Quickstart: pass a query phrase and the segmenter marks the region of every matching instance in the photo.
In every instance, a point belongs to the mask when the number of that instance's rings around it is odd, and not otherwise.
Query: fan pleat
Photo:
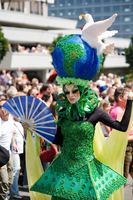
[[[44,128],[51,129],[56,129],[56,127],[51,127],[41,126],[37,126],[37,128],[39,128],[46,129]]]
[[[42,102],[40,101],[39,103],[32,114],[31,118],[32,117],[33,119],[34,114],[35,114],[39,107]]]
[[[22,104],[20,98],[20,96],[18,96],[19,101],[23,115],[24,115],[24,112]]]
[[[35,121],[37,122],[50,116],[52,116],[52,113],[51,113],[47,115],[46,115],[43,117]]]
[[[32,112],[35,101],[35,98],[34,98],[31,105],[29,112],[29,116],[31,116],[31,112]]]
[[[51,143],[53,142],[56,131],[56,126],[53,115],[52,114],[48,107],[40,100],[33,97],[27,96],[19,96],[8,100],[2,107],[4,109],[12,115],[21,122],[23,122],[29,125],[29,130],[34,133],[35,133],[41,137],[48,142]]]
[[[14,113],[16,114],[15,117],[17,116],[17,120],[19,117],[19,115],[18,114],[12,106],[7,102],[8,106],[9,106],[12,110],[9,110],[5,110],[8,112],[9,111],[10,114],[12,114],[12,111],[13,109]]]
[[[49,120],[51,121],[44,121],[37,123],[37,125],[42,124],[48,124],[56,121],[52,120]]]
[[[22,115],[19,109],[18,110],[18,106],[17,106],[15,101],[14,100],[13,98],[12,100],[16,107],[18,112],[19,112],[19,113],[22,118]]]
[[[34,117],[34,119],[38,118],[47,108],[46,106],[39,114]]]

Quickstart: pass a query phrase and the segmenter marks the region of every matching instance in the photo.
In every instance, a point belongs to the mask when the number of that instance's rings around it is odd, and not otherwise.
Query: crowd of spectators
[[[37,53],[37,54],[39,53],[44,54],[48,54],[49,52],[49,48],[40,44],[36,45],[37,46],[28,47],[22,46],[24,45],[17,44],[15,51],[16,52],[25,53],[23,54],[32,53]],[[125,52],[122,50],[115,49],[109,54],[108,55],[110,56],[114,56],[125,55]],[[12,53],[14,51],[10,43],[8,43],[8,49],[9,47],[8,53]]]
[[[16,72],[17,76],[13,77],[10,71],[2,70],[2,72],[0,76],[0,100],[6,97],[8,99],[9,99],[15,96],[19,96],[26,95],[34,97],[39,99],[47,105],[51,111],[54,117],[55,121],[59,120],[57,114],[55,110],[56,99],[58,94],[63,93],[62,86],[54,84],[55,83],[45,83],[39,82],[38,78],[34,78],[30,81],[29,82],[27,75],[22,72],[20,68],[18,68]],[[120,77],[111,73],[110,72],[107,76],[102,73],[101,74],[97,81],[91,81],[90,85],[88,86],[94,91],[95,91],[98,97],[99,101],[99,106],[103,109],[109,114],[117,105],[117,102],[115,101],[114,94],[117,88],[128,88],[129,92],[133,92],[133,83],[131,82],[126,83],[122,83]],[[19,173],[19,179],[24,180],[20,183],[25,187],[29,187],[27,185],[27,179],[25,183],[24,181],[26,178],[25,158],[25,154],[23,153],[20,158],[21,164],[21,169]],[[111,131],[109,127],[107,127],[102,124],[101,123],[101,127],[103,131],[106,140],[107,140],[109,136]],[[44,170],[48,167],[49,163],[50,162],[45,163],[45,159],[42,159],[43,162],[42,162]],[[60,147],[56,147],[56,152],[61,151]],[[52,145],[51,149],[52,148],[54,148]],[[55,149],[54,149],[54,153],[55,153]],[[40,141],[43,142],[44,144],[44,141]],[[21,198],[20,196],[19,199]]]
[[[34,53],[39,54],[37,53],[42,54],[48,54],[49,52],[49,48],[48,48],[45,46],[43,46],[39,44],[36,46],[30,47],[26,47],[19,44],[18,44],[15,50],[15,52],[24,53],[25,54],[30,53]],[[8,53],[12,53],[13,51],[13,49],[10,43],[8,45],[9,51],[8,49]]]

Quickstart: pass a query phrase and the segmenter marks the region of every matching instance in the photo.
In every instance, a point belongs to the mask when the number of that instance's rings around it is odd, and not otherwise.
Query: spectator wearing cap
[[[35,53],[36,48],[34,47],[31,48],[31,53]]]
[[[99,86],[100,97],[104,96],[103,95],[103,91],[104,93],[107,89],[107,87],[105,86],[101,86],[100,88]]]

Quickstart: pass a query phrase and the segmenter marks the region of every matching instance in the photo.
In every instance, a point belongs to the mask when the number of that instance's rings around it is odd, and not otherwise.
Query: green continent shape
[[[84,55],[84,50],[79,44],[73,43],[65,43],[61,42],[57,44],[59,45],[57,46],[61,46],[62,48],[62,50],[65,56],[64,62],[65,68],[66,73],[71,77],[75,77],[74,73],[73,72],[73,67],[75,63],[78,59],[81,59]]]

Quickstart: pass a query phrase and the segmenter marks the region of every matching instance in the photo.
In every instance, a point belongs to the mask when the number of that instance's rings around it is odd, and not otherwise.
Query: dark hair
[[[113,94],[110,94],[108,97],[109,102],[112,104],[115,102],[115,99]]]
[[[23,83],[19,83],[17,86],[17,89],[19,92],[24,90],[25,86]]]
[[[46,83],[45,85],[44,83],[40,89],[40,92],[43,93],[44,92],[49,88],[50,88],[49,84]]]
[[[53,100],[54,101],[58,100],[57,99],[57,97],[58,93],[56,92],[55,92],[53,94],[52,92]]]
[[[129,92],[130,91],[126,88],[120,87],[118,89],[117,87],[114,94],[114,98],[117,103],[118,101],[118,97],[121,96],[123,97],[125,94],[125,92]]]
[[[45,92],[42,97],[42,101],[43,99],[46,103],[50,97],[51,94],[47,92]]]
[[[32,92],[32,89],[29,89],[27,93],[27,96],[30,96]]]

